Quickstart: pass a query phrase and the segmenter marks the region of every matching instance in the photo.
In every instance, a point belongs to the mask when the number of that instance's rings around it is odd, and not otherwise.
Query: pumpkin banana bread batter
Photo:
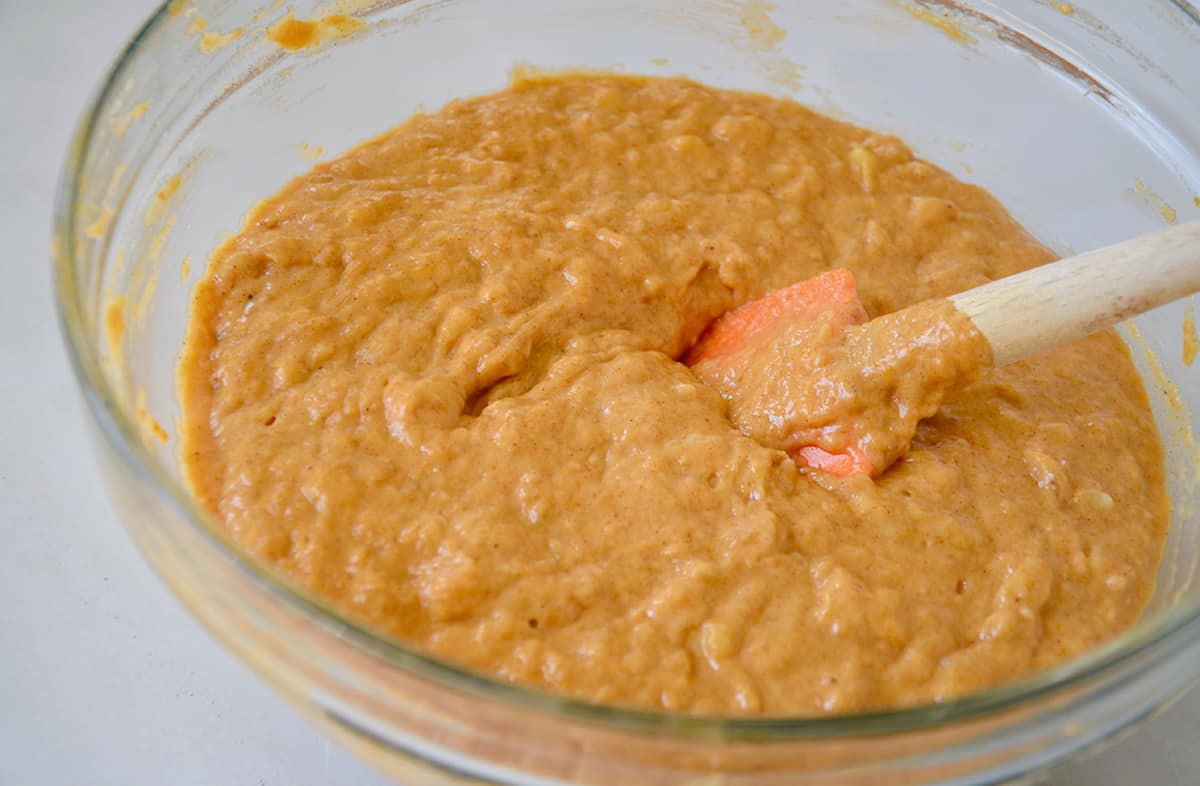
[[[732,423],[726,400],[680,361],[711,321],[734,306],[835,267],[852,270],[869,317],[947,295],[1052,259],[988,194],[914,158],[901,141],[835,121],[787,101],[673,80],[579,76],[519,82],[508,90],[421,116],[297,178],[251,213],[244,228],[217,251],[197,291],[180,372],[186,469],[196,494],[242,544],[296,581],[371,626],[474,670],[591,700],[698,713],[831,713],[941,700],[995,684],[1092,648],[1134,622],[1151,593],[1168,519],[1161,448],[1142,386],[1121,340],[1109,331],[1013,366],[991,370],[955,389],[919,427],[909,452],[878,478],[836,476],[798,466],[785,451],[747,436]]]

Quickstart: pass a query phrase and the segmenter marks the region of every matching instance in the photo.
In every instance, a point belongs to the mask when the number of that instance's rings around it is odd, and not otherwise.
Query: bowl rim
[[[758,716],[681,714],[594,702],[505,681],[424,653],[394,637],[374,631],[279,574],[235,542],[212,516],[198,506],[184,485],[167,474],[143,443],[135,416],[124,407],[102,370],[97,345],[83,317],[76,242],[82,227],[76,207],[80,197],[82,169],[98,127],[98,119],[123,80],[124,71],[147,40],[169,19],[174,0],[163,0],[120,51],[89,100],[71,138],[57,184],[52,217],[51,260],[56,315],[76,381],[101,434],[128,468],[222,557],[267,595],[387,664],[451,690],[527,710],[610,727],[613,731],[636,731],[710,743],[720,740],[765,743],[842,738],[923,731],[1015,710],[1097,680],[1100,686],[1072,698],[1062,709],[1117,688],[1102,681],[1129,663],[1167,647],[1171,656],[1200,643],[1200,590],[1167,608],[1141,619],[1121,634],[1079,656],[997,686],[946,701],[847,714]],[[1180,8],[1179,0],[1167,0]],[[925,0],[940,5],[944,0]]]

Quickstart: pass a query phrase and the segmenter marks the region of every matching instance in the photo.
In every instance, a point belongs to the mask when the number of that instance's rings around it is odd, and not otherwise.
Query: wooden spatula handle
[[[967,314],[992,345],[995,365],[1002,365],[1086,336],[1129,317],[1200,290],[1200,220],[1062,260],[987,284],[950,298],[961,312]]]

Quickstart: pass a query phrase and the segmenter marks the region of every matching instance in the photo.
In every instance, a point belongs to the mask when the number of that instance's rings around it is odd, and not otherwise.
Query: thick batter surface
[[[900,141],[834,121],[789,102],[669,80],[577,77],[529,82],[416,119],[294,180],[254,210],[242,231],[219,249],[196,293],[189,339],[181,365],[186,467],[197,495],[245,546],[363,622],[470,668],[588,699],[691,712],[838,713],[942,699],[1005,680],[1093,647],[1134,621],[1150,594],[1168,519],[1161,451],[1143,390],[1123,344],[1110,332],[986,375],[954,393],[920,426],[910,452],[876,480],[800,470],[785,452],[746,437],[730,420],[726,402],[679,361],[710,321],[735,305],[836,266],[853,270],[869,316],[958,291],[1052,259],[988,194],[916,159]]]

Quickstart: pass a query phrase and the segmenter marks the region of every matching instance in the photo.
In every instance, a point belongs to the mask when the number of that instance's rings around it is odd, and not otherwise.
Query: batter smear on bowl
[[[1144,390],[1123,343],[1111,331],[962,381],[918,427],[910,450],[878,477],[835,475],[795,462],[784,447],[748,437],[731,419],[727,401],[682,361],[710,323],[734,307],[834,268],[852,272],[867,318],[957,292],[1053,259],[989,194],[915,158],[901,141],[824,117],[791,102],[677,80],[575,76],[521,81],[505,91],[421,115],[296,179],[252,210],[244,228],[217,251],[196,291],[180,374],[186,470],[196,495],[246,548],[365,624],[466,667],[593,701],[699,713],[831,714],[942,700],[1002,682],[1092,648],[1133,623],[1150,596],[1168,521],[1162,452]]]

